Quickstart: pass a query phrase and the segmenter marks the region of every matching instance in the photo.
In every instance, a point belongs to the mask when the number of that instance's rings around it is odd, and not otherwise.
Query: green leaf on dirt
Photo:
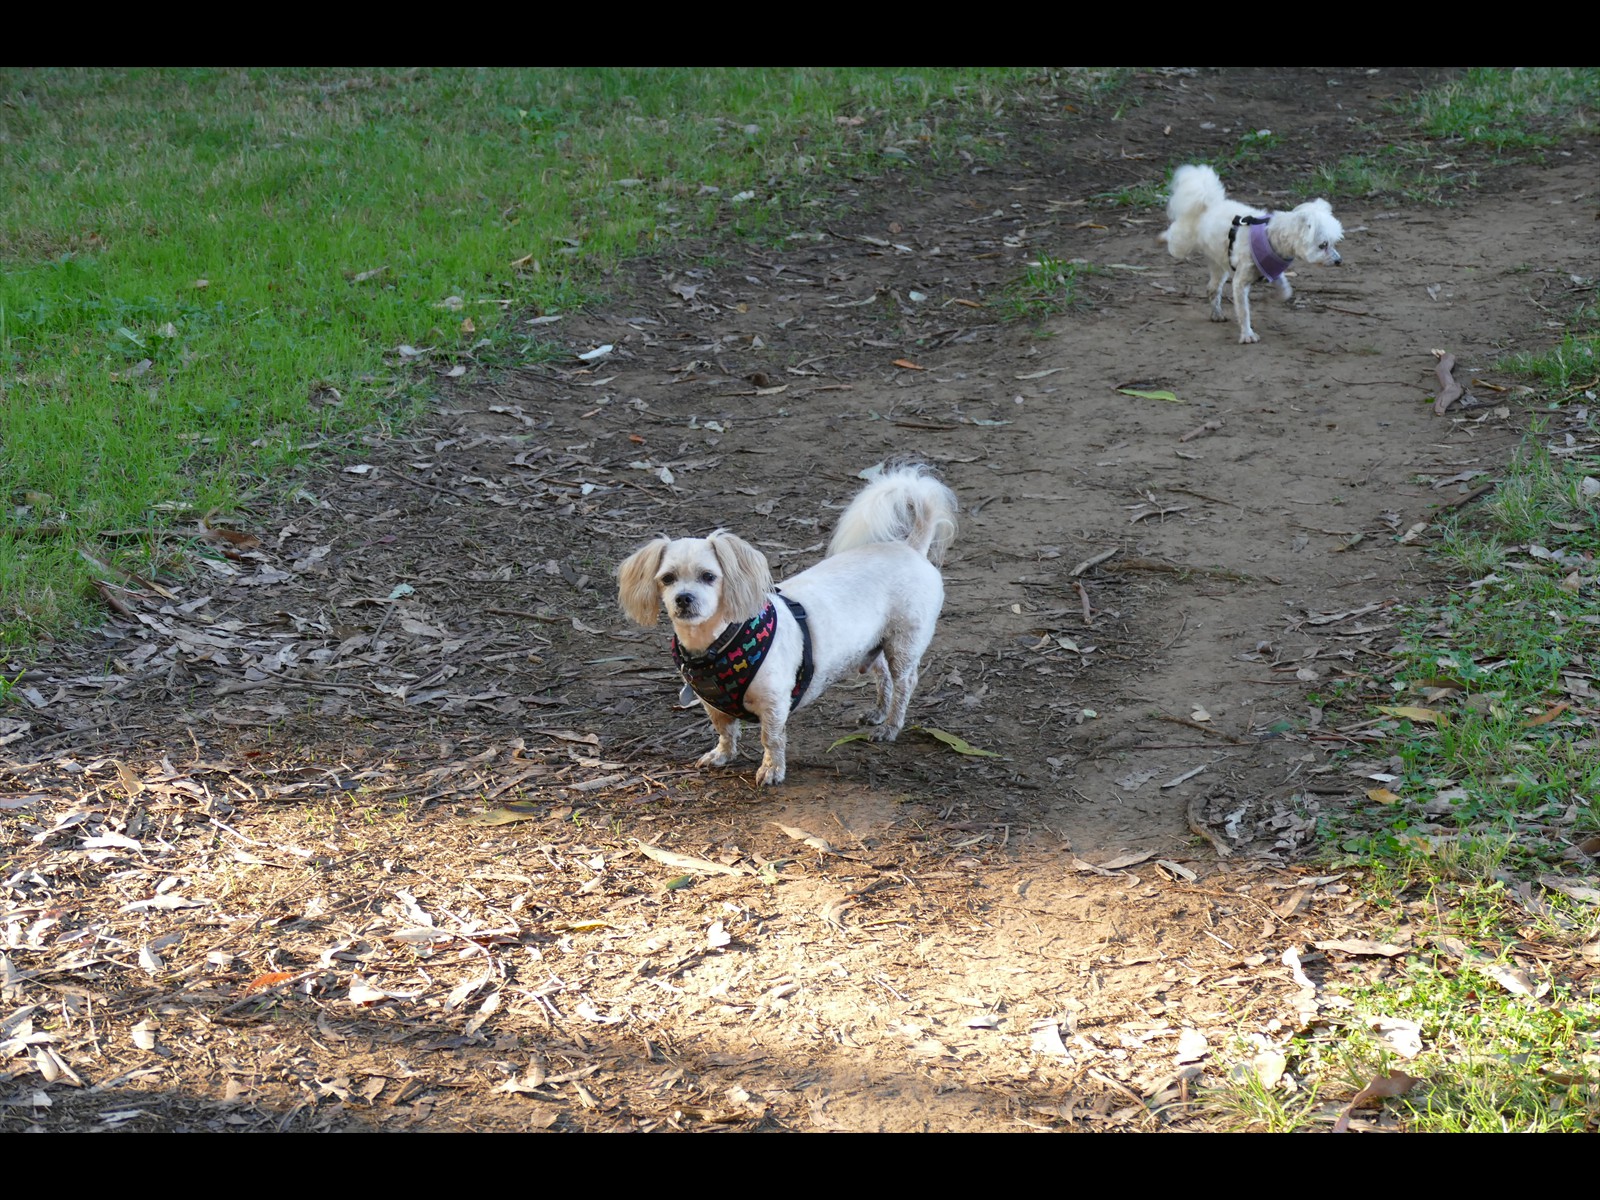
[[[943,743],[962,755],[1000,758],[1004,756],[999,753],[977,748],[959,737],[935,727],[915,726],[913,728],[930,736]]]
[[[533,804],[518,804],[514,803],[490,810],[483,814],[471,815],[466,818],[467,823],[482,826],[498,826],[528,820],[537,819],[543,815],[540,807]]]
[[[848,734],[843,736],[834,741],[826,750],[831,751],[839,746],[849,742],[869,740],[869,734],[865,731]]]
[[[1173,392],[1165,390],[1145,390],[1126,388],[1118,388],[1118,392],[1132,397],[1165,401],[1175,403],[1187,403],[1177,397]]]

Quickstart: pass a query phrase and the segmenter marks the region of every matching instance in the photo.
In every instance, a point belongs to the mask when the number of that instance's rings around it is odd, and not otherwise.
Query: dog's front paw
[[[732,754],[727,751],[720,744],[697,759],[697,765],[701,767],[724,766],[731,760]]]
[[[1252,330],[1246,330],[1240,333],[1239,344],[1249,344],[1260,342],[1260,337]]]
[[[1214,322],[1220,323],[1226,321],[1227,319],[1220,306],[1211,309],[1209,313],[1209,319]]]
[[[857,724],[880,725],[887,719],[887,711],[882,708],[875,708],[861,714],[858,718]]]
[[[764,760],[756,774],[756,786],[764,786],[780,784],[785,780],[785,769],[784,765],[777,764],[769,757]]]
[[[868,732],[868,740],[875,742],[891,742],[896,741],[901,727],[881,724]]]

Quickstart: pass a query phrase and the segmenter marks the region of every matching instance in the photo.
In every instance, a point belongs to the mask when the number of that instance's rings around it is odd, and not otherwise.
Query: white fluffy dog
[[[1228,199],[1220,179],[1209,165],[1184,165],[1175,170],[1167,211],[1170,227],[1160,235],[1175,258],[1182,260],[1199,250],[1210,269],[1211,321],[1225,321],[1222,306],[1223,286],[1232,275],[1234,312],[1240,327],[1240,344],[1260,341],[1251,324],[1248,289],[1259,278],[1276,284],[1285,302],[1293,295],[1285,272],[1296,258],[1323,265],[1339,265],[1342,260],[1336,248],[1344,233],[1326,200],[1316,199],[1286,212],[1265,212]]]
[[[642,626],[653,626],[664,604],[674,629],[673,653],[689,689],[698,694],[718,736],[715,746],[698,760],[701,766],[723,766],[736,757],[739,719],[758,720],[765,755],[755,778],[758,785],[782,783],[786,769],[786,728],[791,712],[812,702],[833,682],[852,671],[874,672],[878,704],[864,719],[874,725],[872,740],[894,741],[903,726],[923,655],[933,635],[945,594],[938,565],[955,533],[958,503],[953,493],[919,464],[888,468],[855,497],[841,517],[825,559],[775,588],[765,555],[721,528],[704,538],[654,539],[619,565],[619,599],[626,616]]]

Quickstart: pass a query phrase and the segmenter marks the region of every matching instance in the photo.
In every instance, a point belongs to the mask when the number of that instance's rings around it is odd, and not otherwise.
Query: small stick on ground
[[[1102,552],[1083,561],[1073,568],[1069,575],[1075,578],[1090,568],[1113,557],[1120,552],[1120,548],[1113,548]]]
[[[1245,583],[1259,582],[1258,578],[1245,574],[1224,569],[1188,566],[1144,558],[1130,558],[1113,565],[1109,570],[1162,572],[1180,575],[1195,575]],[[1279,581],[1270,576],[1261,576],[1267,581],[1275,584]]]
[[[1250,745],[1254,743],[1247,739],[1242,739],[1215,729],[1196,721],[1163,713],[1156,714],[1159,719],[1198,730],[1209,736],[1230,742],[1237,745]]]
[[[1220,858],[1232,856],[1233,849],[1217,834],[1206,825],[1201,815],[1206,801],[1205,797],[1196,796],[1191,798],[1186,806],[1186,820],[1191,831],[1209,842]]]
[[[1087,592],[1081,581],[1075,581],[1074,586],[1078,593],[1081,603],[1084,622],[1086,626],[1092,626],[1092,606]]]
[[[1494,490],[1497,485],[1494,481],[1487,484],[1481,485],[1460,496],[1441,503],[1438,507],[1444,509],[1459,507],[1467,504],[1487,493]]]
[[[1220,420],[1208,421],[1180,437],[1180,443],[1186,443],[1196,438],[1221,429],[1223,424]]]

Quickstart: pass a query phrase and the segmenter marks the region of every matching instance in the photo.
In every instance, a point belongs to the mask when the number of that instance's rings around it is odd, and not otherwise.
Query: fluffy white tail
[[[1197,245],[1199,220],[1206,210],[1219,204],[1225,199],[1225,189],[1214,169],[1204,164],[1181,166],[1175,171],[1166,210],[1171,225],[1160,237],[1167,242],[1170,253],[1177,259],[1187,258]]]
[[[882,542],[904,541],[936,565],[942,565],[946,550],[956,534],[959,505],[955,494],[919,463],[887,468],[854,498],[840,518],[828,551],[829,556],[863,545]]]

